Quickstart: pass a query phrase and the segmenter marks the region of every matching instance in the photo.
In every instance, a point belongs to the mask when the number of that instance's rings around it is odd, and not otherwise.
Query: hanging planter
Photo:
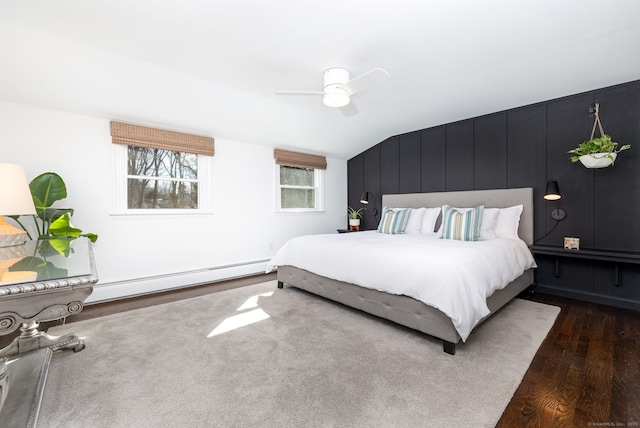
[[[580,161],[586,168],[604,168],[613,165],[619,152],[629,149],[631,145],[624,145],[618,149],[618,143],[612,141],[611,136],[604,133],[599,117],[599,103],[595,103],[595,118],[590,138],[582,143],[577,147],[569,151],[571,161],[574,162]],[[594,138],[596,126],[598,126],[601,136]]]
[[[613,164],[617,156],[617,153],[594,153],[580,156],[579,161],[587,168],[602,168],[607,167]]]

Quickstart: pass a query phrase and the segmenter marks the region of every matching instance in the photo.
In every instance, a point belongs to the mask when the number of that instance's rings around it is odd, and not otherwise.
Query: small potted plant
[[[359,230],[360,222],[360,218],[362,218],[362,216],[364,208],[359,208],[361,209],[356,210],[349,206],[348,207],[348,216],[350,229],[352,229]]]
[[[590,138],[582,143],[577,147],[567,152],[571,154],[570,159],[573,163],[579,161],[587,168],[604,168],[613,165],[619,152],[630,148],[630,145],[624,145],[618,148],[618,143],[613,141],[610,135],[604,133],[599,117],[599,104],[595,102],[595,120]],[[594,137],[596,126],[599,126],[601,137]]]

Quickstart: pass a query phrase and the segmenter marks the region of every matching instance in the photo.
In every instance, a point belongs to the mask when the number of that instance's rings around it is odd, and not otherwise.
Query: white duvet
[[[395,235],[367,231],[354,233],[300,236],[287,242],[268,263],[267,273],[280,266],[291,265],[330,278],[389,293],[408,296],[439,309],[452,319],[453,324],[464,342],[478,322],[490,312],[486,304],[486,298],[518,277],[527,269],[537,266],[526,244],[522,240],[500,239],[472,242],[439,239],[434,235],[419,234]]]

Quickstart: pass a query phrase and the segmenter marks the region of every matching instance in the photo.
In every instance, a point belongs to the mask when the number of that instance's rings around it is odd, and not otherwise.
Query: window
[[[277,211],[286,212],[307,212],[322,211],[324,207],[324,170],[326,166],[326,161],[324,157],[284,151],[276,149],[274,155],[276,162],[276,189]]]
[[[278,191],[278,202],[277,206],[279,211],[319,211],[323,210],[323,171],[310,168],[301,168],[282,165],[277,165]]]
[[[128,146],[127,199],[127,209],[198,209],[198,155],[196,154],[140,147]]]
[[[202,137],[112,122],[112,134],[114,141],[114,158],[116,185],[114,196],[114,212],[125,214],[152,214],[211,213],[209,184],[211,156],[206,155],[213,154],[213,138]],[[199,138],[205,143],[205,151],[184,142],[197,143]]]

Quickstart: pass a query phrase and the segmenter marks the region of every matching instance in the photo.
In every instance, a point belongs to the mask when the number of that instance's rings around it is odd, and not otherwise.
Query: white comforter
[[[433,235],[418,234],[402,235],[392,235],[369,231],[355,233],[302,236],[292,239],[283,246],[268,263],[267,273],[280,266],[291,265],[333,279],[393,294],[404,295],[417,299],[440,310],[452,319],[453,324],[464,342],[480,320],[490,312],[486,304],[486,298],[518,277],[527,269],[537,266],[526,244],[522,240],[501,239],[473,242],[439,239]]]

